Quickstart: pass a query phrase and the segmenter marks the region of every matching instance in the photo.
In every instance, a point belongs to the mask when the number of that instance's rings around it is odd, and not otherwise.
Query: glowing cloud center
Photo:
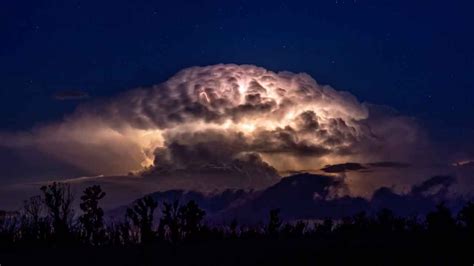
[[[172,141],[183,142],[178,135],[210,131],[232,132],[242,134],[245,140],[242,144],[245,148],[235,152],[256,152],[269,158],[272,154],[282,153],[291,154],[298,154],[300,149],[305,153],[320,157],[324,150],[328,154],[353,145],[363,133],[359,121],[368,117],[367,109],[348,93],[336,91],[328,86],[320,86],[309,75],[286,72],[275,73],[255,66],[217,65],[205,67],[195,67],[183,70],[163,84],[147,89],[140,89],[125,96],[125,100],[133,100],[139,104],[127,107],[129,112],[120,112],[125,115],[114,120],[130,123],[133,128],[143,127],[151,133],[144,134],[138,142],[144,152],[146,159],[141,165],[150,166],[154,160],[152,150],[164,147]],[[114,102],[108,109],[113,109]],[[157,143],[156,139],[164,140]],[[187,139],[184,144],[189,144]]]
[[[162,84],[132,90],[105,101],[91,101],[81,106],[62,122],[39,127],[29,133],[9,134],[0,145],[32,147],[93,174],[119,174],[129,171],[136,171],[148,166],[174,168],[189,168],[199,164],[228,165],[236,158],[259,158],[280,171],[316,168],[324,164],[367,156],[368,151],[381,151],[380,139],[387,145],[389,138],[399,141],[395,135],[413,135],[412,126],[400,120],[384,119],[384,124],[391,129],[368,127],[369,112],[366,105],[360,103],[349,93],[335,90],[328,86],[319,84],[307,74],[296,74],[288,72],[273,72],[252,65],[215,65],[203,67],[192,67],[181,71]],[[397,146],[401,146],[400,142],[392,142]],[[374,137],[374,132],[383,136]],[[372,147],[373,142],[380,146]]]

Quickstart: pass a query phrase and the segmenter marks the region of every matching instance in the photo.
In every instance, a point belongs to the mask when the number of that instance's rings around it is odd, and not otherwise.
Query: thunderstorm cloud
[[[139,176],[164,176],[174,172],[184,173],[193,172],[203,173],[212,172],[209,176],[218,178],[225,170],[253,177],[236,182],[247,182],[243,187],[265,185],[285,173],[310,169],[320,169],[324,166],[349,162],[371,162],[376,161],[411,162],[420,158],[419,154],[427,149],[423,133],[413,119],[399,115],[389,108],[359,102],[353,95],[316,82],[312,77],[304,73],[274,72],[251,65],[219,65],[183,69],[164,83],[145,88],[134,89],[110,99],[92,100],[83,104],[73,113],[60,122],[37,127],[28,132],[1,133],[0,144],[3,149],[29,151],[33,154],[42,154],[90,175],[122,175],[132,172]],[[255,180],[256,176],[263,176],[265,180],[260,183]]]

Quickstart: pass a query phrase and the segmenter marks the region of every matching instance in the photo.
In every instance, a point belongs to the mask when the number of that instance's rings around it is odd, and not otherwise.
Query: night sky
[[[474,233],[474,0],[0,0],[0,265],[310,265],[315,264],[346,265],[361,259],[362,265],[459,265],[472,263]]]
[[[474,93],[472,75],[474,68],[474,35],[472,9],[474,5],[469,1],[306,1],[142,1],[138,4],[130,1],[6,1],[0,10],[0,77],[1,83],[0,128],[5,129],[28,128],[37,123],[56,119],[73,110],[78,101],[55,101],[51,96],[58,92],[73,90],[87,92],[92,98],[112,95],[131,88],[162,82],[180,69],[195,65],[206,65],[218,63],[250,63],[275,71],[284,70],[309,73],[320,83],[329,84],[338,89],[349,91],[361,100],[390,106],[405,114],[422,119],[434,136],[443,137],[454,134],[465,137],[473,133]]]
[[[275,72],[286,71],[307,73],[320,84],[327,84],[339,91],[347,91],[361,102],[387,106],[405,117],[399,120],[374,120],[392,142],[383,148],[383,158],[395,158],[393,162],[381,162],[357,157],[357,170],[366,169],[366,165],[393,168],[405,165],[399,158],[424,157],[423,167],[430,167],[430,174],[452,174],[452,169],[435,172],[439,158],[445,159],[443,166],[451,166],[454,159],[474,163],[474,118],[474,81],[474,21],[472,1],[395,1],[383,0],[265,1],[139,1],[124,0],[104,1],[19,1],[4,1],[0,9],[0,138],[0,157],[2,169],[0,182],[14,183],[14,172],[20,168],[22,180],[39,169],[50,169],[63,154],[48,150],[56,140],[75,142],[80,137],[98,136],[87,119],[84,135],[77,137],[73,131],[80,131],[83,120],[74,118],[71,123],[65,122],[66,133],[43,126],[52,123],[61,128],[61,121],[79,107],[113,97],[134,88],[163,83],[179,71],[188,67],[220,64],[251,64]],[[416,145],[396,143],[410,138],[399,131],[390,136],[389,127],[419,133],[407,121],[410,117],[426,133]],[[74,170],[68,177],[95,176],[102,173],[82,169],[76,170],[74,162],[67,161],[51,171],[56,178],[63,169]],[[122,150],[115,150],[110,141],[107,148],[93,146],[88,152],[128,162]],[[395,156],[390,156],[391,147],[404,146],[420,152],[427,139],[436,151],[425,157],[393,148]],[[92,104],[88,114],[103,114],[108,119],[114,116],[101,109],[101,104]],[[45,129],[29,139],[30,150],[24,142],[23,133],[36,128]],[[376,187],[380,183],[367,185],[364,177],[356,176],[353,181],[361,186],[360,190]],[[395,180],[396,173],[390,172],[382,183],[386,185]],[[124,113],[130,111],[126,96],[114,103],[123,103]],[[417,169],[411,174],[426,178],[426,171]],[[78,165],[86,164],[73,153],[64,156],[79,161]],[[375,150],[363,145],[364,155]],[[41,180],[48,180],[49,170],[45,170]],[[22,161],[10,155],[13,149]],[[35,167],[22,167],[24,161]],[[108,126],[98,123],[98,130]],[[122,120],[132,124],[128,116]],[[114,139],[119,146],[124,141]],[[414,185],[414,179],[405,183]],[[422,163],[410,161],[414,166]]]

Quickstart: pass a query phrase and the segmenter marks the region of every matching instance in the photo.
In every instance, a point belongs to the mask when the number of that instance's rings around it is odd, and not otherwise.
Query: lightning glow
[[[379,125],[369,127],[370,119],[368,108],[349,93],[338,91],[328,86],[319,84],[307,74],[296,74],[288,72],[277,73],[251,65],[215,65],[203,67],[192,67],[181,71],[164,83],[147,88],[139,88],[124,93],[105,102],[85,104],[63,122],[35,128],[30,134],[15,134],[6,136],[1,144],[9,146],[32,146],[91,173],[116,174],[153,167],[183,168],[202,163],[221,164],[226,165],[237,159],[248,158],[242,155],[253,154],[281,172],[303,169],[313,169],[325,164],[360,158],[367,160],[374,150],[380,158],[383,145],[389,145],[393,134],[413,136],[411,125],[401,120],[384,120],[391,130],[386,130]],[[382,137],[374,136],[374,131]]]

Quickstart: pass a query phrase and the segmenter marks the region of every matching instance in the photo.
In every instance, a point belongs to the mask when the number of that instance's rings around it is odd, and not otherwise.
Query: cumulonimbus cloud
[[[164,83],[147,88],[134,89],[110,99],[85,103],[63,121],[35,128],[28,132],[2,134],[0,145],[14,149],[18,147],[34,149],[91,173],[110,175],[142,170],[147,167],[146,173],[150,174],[156,169],[196,169],[197,165],[211,164],[218,168],[232,165],[237,161],[263,166],[281,172],[305,169],[318,169],[325,165],[354,161],[403,161],[415,155],[424,139],[415,121],[409,118],[397,115],[377,106],[361,103],[348,92],[338,91],[326,85],[319,85],[310,75],[285,72],[274,72],[251,65],[220,65],[193,67],[181,71]]]

